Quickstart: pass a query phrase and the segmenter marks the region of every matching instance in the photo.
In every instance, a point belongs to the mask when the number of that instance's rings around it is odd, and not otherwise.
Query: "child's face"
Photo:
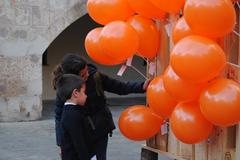
[[[87,97],[87,95],[85,93],[86,88],[85,84],[81,87],[80,92],[79,90],[76,98],[77,100],[77,104],[83,106],[85,104]]]
[[[87,64],[85,68],[81,70],[79,74],[81,78],[85,81],[87,81],[87,80],[89,76]]]

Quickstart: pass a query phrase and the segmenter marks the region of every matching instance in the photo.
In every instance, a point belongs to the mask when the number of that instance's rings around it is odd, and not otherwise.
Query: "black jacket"
[[[91,148],[90,143],[91,145],[90,139],[86,138],[89,136],[87,136],[86,127],[84,123],[85,121],[85,116],[83,113],[83,108],[82,106],[74,105],[64,105],[63,110],[61,121],[61,144],[62,156],[62,160],[90,160],[92,154],[90,150]]]
[[[111,113],[106,104],[106,99],[104,95],[104,91],[115,93],[121,95],[126,95],[130,93],[144,93],[143,86],[143,82],[127,82],[125,83],[111,78],[106,75],[102,74],[98,72],[95,66],[89,64],[88,67],[89,72],[89,76],[86,85],[86,90],[87,100],[83,111],[86,116],[90,116],[94,125],[93,129],[91,124],[90,126],[93,130],[93,133],[96,139],[111,132],[115,128]],[[60,98],[57,93],[55,104],[55,117],[57,145],[60,146],[61,144],[61,137],[60,139],[61,131],[60,123],[64,102]]]

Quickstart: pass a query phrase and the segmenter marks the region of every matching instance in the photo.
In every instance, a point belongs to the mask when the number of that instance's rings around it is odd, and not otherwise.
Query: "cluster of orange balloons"
[[[151,59],[155,57],[160,46],[160,34],[157,28],[156,23],[156,19],[160,20],[165,18],[166,13],[179,13],[184,4],[185,0],[114,0],[87,0],[87,10],[91,18],[95,21],[100,24],[105,25],[102,29],[94,29],[86,36],[85,43],[85,47],[88,54],[91,59],[98,63],[105,65],[114,65],[119,64],[125,62],[127,58],[131,57],[135,54],[139,56]],[[112,57],[113,61],[107,60],[105,59],[111,59]]]
[[[165,13],[153,5],[148,2],[148,0],[135,1],[131,0],[127,1],[128,0],[87,0],[87,9],[90,16],[98,23],[105,25],[103,28],[96,28],[89,32],[85,40],[85,47],[88,54],[91,59],[98,63],[105,65],[112,65],[119,64],[124,62],[130,57],[136,54],[143,57],[150,58],[150,59],[155,57],[159,47],[160,34],[158,30],[154,20],[151,18],[156,18],[160,19],[164,17]],[[135,13],[139,13],[139,15],[134,15]],[[109,60],[113,58],[113,61]]]
[[[231,32],[236,22],[236,14],[231,0],[216,0],[212,1],[206,0],[188,0],[184,6],[183,17],[178,20],[173,30],[173,41],[175,45],[170,54],[170,63],[168,67],[162,75],[153,79],[147,90],[147,98],[150,108],[158,115],[164,118],[169,118],[171,128],[176,137],[184,143],[193,144],[206,140],[211,133],[214,126],[227,127],[234,125],[240,122],[240,85],[232,80],[225,78],[219,78],[226,64],[226,57],[223,50],[216,41],[223,36]],[[164,1],[155,0],[158,5],[164,6]],[[174,9],[169,8],[170,13],[174,13]],[[181,1],[175,4],[181,6]]]
[[[204,0],[198,1],[200,0],[189,0],[185,3],[183,13],[184,13],[182,18],[178,20],[177,24],[175,26],[173,33],[173,39],[174,43],[176,43],[181,39],[189,35],[199,35],[210,38],[215,40],[224,36],[231,32],[233,30],[236,23],[236,13],[233,4],[231,0],[213,0],[215,1]]]
[[[232,80],[225,78],[217,78],[209,82],[198,84],[181,79],[173,70],[170,66],[169,66],[162,76],[157,77],[152,80],[147,90],[147,99],[149,104],[149,108],[157,115],[166,119],[170,118],[170,125],[173,132],[178,139],[185,143],[192,144],[198,143],[208,138],[212,131],[213,126],[228,127],[236,124],[240,122],[240,85]]]
[[[150,59],[155,57],[160,45],[160,35],[156,23],[156,19],[160,20],[165,18],[166,13],[176,14],[182,10],[183,16],[176,24],[173,30],[173,40],[175,45],[170,54],[170,64],[163,74],[153,79],[147,90],[147,100],[150,107],[142,106],[133,106],[126,109],[121,115],[119,119],[119,127],[124,136],[132,140],[145,140],[156,134],[160,130],[160,126],[164,123],[164,119],[169,119],[172,130],[176,137],[183,142],[192,144],[201,142],[206,139],[211,133],[214,125],[223,127],[227,127],[239,123],[240,119],[240,88],[239,84],[231,80],[224,78],[219,78],[226,64],[226,57],[223,50],[216,41],[232,31],[236,22],[236,14],[231,0],[154,0],[87,0],[87,9],[90,16],[98,23],[105,26],[96,28],[89,32],[85,40],[85,47],[88,54],[92,59],[98,63],[106,65],[114,65],[122,63],[135,54]]]

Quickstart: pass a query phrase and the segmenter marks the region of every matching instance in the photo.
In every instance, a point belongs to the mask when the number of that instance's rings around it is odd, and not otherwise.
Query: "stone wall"
[[[85,0],[7,0],[0,0],[0,78],[0,121],[16,121],[35,120],[41,118],[42,108],[42,54],[56,37],[68,26],[86,13],[85,6]]]

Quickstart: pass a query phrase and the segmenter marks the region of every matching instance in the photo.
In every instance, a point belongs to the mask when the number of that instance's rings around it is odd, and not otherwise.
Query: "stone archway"
[[[85,7],[86,1],[84,0],[33,0],[28,0],[24,1],[16,0],[4,0],[0,2],[0,24],[1,22],[0,31],[0,121],[18,121],[35,120],[41,118],[42,112],[42,55],[46,49],[51,43],[64,29],[86,13]]]
[[[43,55],[42,72],[43,81],[42,83],[43,89],[42,93],[43,107],[43,119],[53,117],[52,113],[54,104],[55,96],[56,94],[54,89],[53,91],[52,82],[53,77],[52,73],[55,68],[61,61],[65,54],[69,53],[73,53],[81,55],[81,56],[89,62],[94,63],[87,55],[85,50],[84,43],[85,38],[88,32],[92,29],[99,26],[99,24],[98,24],[91,19],[88,14],[85,14],[85,15],[78,19],[64,30],[61,34],[56,37],[48,47],[46,51],[45,51]]]

